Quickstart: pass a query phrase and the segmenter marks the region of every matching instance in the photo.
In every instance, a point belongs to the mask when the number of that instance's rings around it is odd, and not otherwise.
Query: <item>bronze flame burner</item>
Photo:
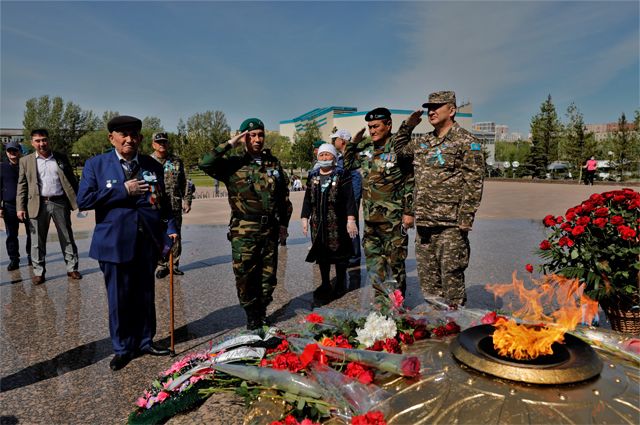
[[[552,344],[554,355],[541,356],[533,360],[516,360],[501,356],[494,350],[492,337],[494,330],[493,325],[481,325],[465,329],[451,344],[451,352],[458,361],[476,370],[501,378],[533,384],[566,384],[584,381],[599,375],[603,366],[602,362],[593,349],[586,343],[570,334],[565,334],[565,344]]]

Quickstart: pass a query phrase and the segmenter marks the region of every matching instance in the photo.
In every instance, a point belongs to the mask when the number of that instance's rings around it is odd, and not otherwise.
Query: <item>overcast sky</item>
[[[123,114],[159,117],[166,130],[174,131],[179,118],[208,110],[224,110],[232,128],[237,128],[244,117],[262,117],[268,128],[277,130],[279,121],[293,118],[315,108],[329,106],[354,106],[362,111],[381,106],[397,109],[416,109],[432,90],[455,90],[459,101],[472,101],[474,121],[492,121],[510,126],[511,131],[529,132],[530,117],[539,111],[539,106],[550,93],[562,119],[570,102],[575,102],[589,123],[616,121],[623,111],[629,119],[640,105],[639,36],[639,1],[581,1],[313,2],[146,2],[17,2],[1,1],[1,127],[21,127],[25,100],[47,94],[74,102],[101,115],[104,110],[116,110]]]

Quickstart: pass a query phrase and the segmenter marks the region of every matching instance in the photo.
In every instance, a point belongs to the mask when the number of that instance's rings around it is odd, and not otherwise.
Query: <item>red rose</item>
[[[539,248],[542,250],[548,250],[551,248],[551,244],[548,240],[544,240],[540,243]]]
[[[547,215],[543,220],[544,225],[547,227],[551,227],[555,225],[556,223],[556,221],[553,215]]]
[[[593,223],[596,226],[602,229],[603,228],[605,227],[608,221],[606,218],[596,218]]]
[[[400,332],[399,335],[399,337],[402,343],[407,344],[409,345],[414,343],[414,339],[412,335],[409,334],[404,332]]]
[[[610,221],[612,225],[616,226],[624,224],[624,219],[623,217],[619,215],[615,215],[610,218]]]
[[[623,240],[629,240],[635,238],[636,234],[635,230],[627,226],[623,225],[617,227],[617,229],[619,233]]]
[[[373,346],[369,348],[369,350],[374,351],[383,351],[384,349],[383,341],[382,341],[379,340],[374,342]]]
[[[599,205],[603,203],[604,201],[604,199],[602,195],[598,194],[592,194],[589,199],[594,203],[597,205]]]
[[[459,325],[455,322],[453,321],[446,323],[445,328],[446,332],[450,335],[459,333],[461,329]]]
[[[594,213],[596,217],[605,217],[609,215],[609,211],[608,208],[604,207],[599,207],[601,208],[597,208]]]
[[[577,224],[581,226],[586,226],[590,221],[591,220],[590,217],[586,216],[581,216],[583,217],[579,217],[576,221]]]
[[[560,238],[558,242],[558,245],[562,247],[564,246],[571,247],[575,244],[573,240],[565,236],[564,236]]]
[[[404,358],[401,363],[401,367],[402,375],[409,377],[414,377],[418,375],[420,371],[420,360],[414,356]]]
[[[587,201],[581,205],[581,213],[583,213],[587,214],[594,210],[596,206],[594,203]]]
[[[424,325],[420,325],[414,329],[413,336],[415,340],[420,340],[424,339],[429,338],[430,334],[429,332]]]
[[[314,313],[310,313],[310,314],[306,316],[306,321],[313,323],[323,323],[324,320],[322,316],[318,314]]]
[[[585,229],[584,226],[578,225],[576,225],[572,230],[571,232],[574,237],[577,237],[584,233]]]
[[[564,222],[564,218],[562,216],[558,216],[557,218],[556,216],[556,223],[559,224],[563,223]]]
[[[561,229],[566,232],[571,232],[572,228],[571,224],[568,222],[566,222],[561,225]]]
[[[573,209],[569,209],[565,215],[566,220],[569,221],[573,221],[576,216],[576,214]]]
[[[626,201],[627,197],[624,195],[615,195],[612,200],[613,202],[620,203]]]
[[[533,267],[531,264],[526,264],[525,268],[527,272],[532,273],[533,273],[534,268]]]

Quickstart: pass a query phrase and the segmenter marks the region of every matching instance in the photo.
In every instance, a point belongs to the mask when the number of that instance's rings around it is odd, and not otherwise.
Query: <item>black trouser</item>
[[[19,225],[20,222],[17,217],[16,205],[15,202],[9,202],[5,201],[3,204],[4,218],[3,216],[6,230],[6,247],[8,256],[11,261],[19,261],[20,256],[19,251],[19,243],[18,239]],[[31,235],[29,231],[29,221],[27,218],[24,223],[27,238],[26,241],[26,250],[28,258],[30,258],[31,240]]]

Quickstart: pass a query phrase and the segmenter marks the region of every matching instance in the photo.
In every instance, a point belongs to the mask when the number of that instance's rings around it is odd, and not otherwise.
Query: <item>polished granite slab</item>
[[[31,272],[25,264],[16,272],[6,272],[7,258],[0,260],[0,301],[2,308],[0,323],[0,412],[3,423],[85,423],[100,424],[123,423],[133,408],[136,399],[158,374],[173,362],[172,358],[146,356],[135,359],[123,370],[114,373],[108,368],[112,352],[108,332],[107,305],[103,278],[96,261],[87,257],[91,232],[80,232],[77,241],[81,259],[79,267],[85,278],[77,282],[67,278],[59,245],[50,239],[47,261],[47,282],[35,287],[30,282]],[[176,348],[178,356],[190,351],[206,349],[210,341],[244,330],[245,314],[238,305],[231,265],[230,247],[226,237],[226,226],[189,225],[183,229],[184,242],[181,268],[186,275],[175,278],[174,292],[175,298]],[[484,283],[510,282],[513,270],[524,276],[525,263],[536,263],[534,251],[545,232],[537,220],[514,220],[477,220],[470,237],[472,253],[467,276],[469,307],[491,308],[500,307],[483,288]],[[297,222],[291,222],[289,242],[279,252],[278,286],[268,311],[271,319],[279,323],[295,320],[296,310],[313,308],[313,290],[319,285],[320,277],[316,267],[304,261],[310,241],[303,236]],[[176,418],[175,422],[239,423],[237,412],[243,408],[234,401],[228,400],[216,409],[206,409]],[[365,306],[371,301],[372,293],[367,281],[364,267],[349,270],[350,292],[331,306]],[[169,345],[169,278],[156,281],[157,341]],[[417,279],[412,230],[407,265],[408,284],[407,305],[413,307],[423,302]]]

